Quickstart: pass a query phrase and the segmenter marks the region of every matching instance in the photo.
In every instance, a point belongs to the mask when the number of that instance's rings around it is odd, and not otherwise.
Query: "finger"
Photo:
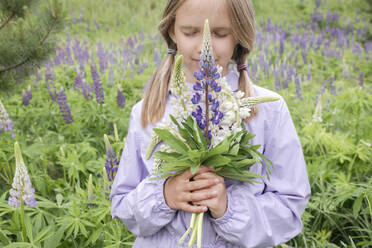
[[[187,203],[184,203],[183,205],[182,203],[181,210],[187,211],[185,212],[196,213],[200,213],[208,211],[208,208],[205,206],[196,206],[196,205],[194,206]]]
[[[183,200],[184,201],[188,202],[201,201],[217,197],[218,193],[217,190],[203,189],[205,190],[200,190],[195,192],[189,193],[184,195]]]
[[[218,175],[213,172],[206,172],[201,174],[200,174],[194,177],[193,176],[193,180],[198,181],[196,180],[211,179],[218,179],[220,183],[221,182],[224,182],[224,178]]]
[[[211,168],[204,166],[200,166],[199,170],[194,174],[192,174],[190,169],[187,170],[181,174],[184,179],[188,180],[195,176],[196,175],[206,172],[211,171]]]
[[[187,191],[193,191],[202,189],[211,187],[220,182],[221,181],[217,178],[206,178],[208,179],[204,179],[195,181],[191,181],[185,184],[184,190]]]
[[[191,203],[194,205],[201,206],[205,206],[209,207],[211,204],[211,199],[206,199],[208,200],[196,201]]]
[[[213,167],[209,167],[204,165],[202,165],[198,168],[200,169],[193,175],[196,176],[200,174],[203,174],[204,173],[213,171]]]

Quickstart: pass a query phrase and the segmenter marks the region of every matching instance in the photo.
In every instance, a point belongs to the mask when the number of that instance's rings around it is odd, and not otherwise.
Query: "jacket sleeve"
[[[264,180],[265,186],[262,193],[253,193],[251,185],[241,182],[237,182],[227,187],[228,203],[228,209],[223,217],[216,219],[211,218],[212,224],[217,234],[225,241],[231,243],[244,247],[271,247],[285,242],[291,239],[301,232],[302,228],[301,216],[310,197],[310,186],[308,180],[307,172],[302,150],[294,125],[285,102],[281,99],[279,103],[279,110],[271,122],[271,130],[264,148],[264,155],[268,157],[273,163],[273,168],[270,177],[270,181]]]
[[[164,199],[163,192],[163,185],[165,180],[151,180],[147,169],[141,157],[139,132],[141,132],[141,128],[140,122],[135,119],[140,116],[140,110],[134,107],[131,114],[129,127],[125,145],[120,162],[117,174],[113,183],[110,196],[111,204],[111,213],[113,218],[118,218],[126,225],[129,230],[137,236],[145,236],[152,235],[170,222],[173,218],[176,211],[169,208]]]

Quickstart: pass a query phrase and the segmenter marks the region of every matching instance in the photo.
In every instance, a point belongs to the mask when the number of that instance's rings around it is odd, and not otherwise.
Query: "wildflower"
[[[57,101],[59,105],[61,113],[66,124],[72,123],[73,121],[73,117],[71,113],[70,108],[67,102],[67,98],[63,87],[61,87],[57,97]]]
[[[48,92],[52,100],[52,101],[56,101],[57,95],[57,94],[53,80],[53,74],[51,68],[52,67],[48,64],[47,63],[45,74],[45,79],[46,87],[48,90]]]
[[[106,153],[107,153],[106,157],[105,166],[107,177],[110,182],[114,180],[116,173],[118,169],[119,162],[117,158],[116,157],[115,153],[112,148],[108,138],[106,134],[104,134],[104,138],[106,149]]]
[[[35,207],[37,204],[34,193],[36,191],[32,187],[31,182],[29,177],[23,160],[21,151],[18,142],[15,142],[14,147],[16,162],[16,166],[15,173],[12,185],[12,189],[10,191],[10,196],[7,203],[11,206],[18,207],[25,203],[31,207]]]
[[[96,204],[92,203],[94,199],[93,185],[92,180],[92,174],[89,175],[88,186],[88,206],[93,206]]]
[[[215,64],[215,59],[214,61],[210,30],[208,21],[206,21],[204,27],[202,52],[200,56],[200,61],[199,63],[200,69],[194,73],[194,76],[197,80],[193,87],[194,91],[196,91],[193,96],[191,102],[196,105],[196,110],[192,114],[200,128],[205,129],[205,136],[210,138],[209,131],[209,123],[217,125],[223,117],[222,113],[218,111],[219,103],[217,99],[213,98],[212,92],[217,93],[221,91],[221,87],[218,82],[221,76],[220,71]],[[203,117],[202,112],[202,108],[199,104],[201,100],[201,96],[205,96],[206,94],[208,99],[205,100],[205,118]],[[213,113],[214,113],[211,119],[209,115],[209,110],[210,106]],[[210,88],[212,91],[208,92]],[[208,105],[212,104],[212,106]]]
[[[103,89],[102,84],[100,81],[96,66],[93,64],[89,67],[91,67],[91,73],[94,84],[94,87],[96,95],[96,99],[97,103],[103,103],[104,101],[104,93]]]
[[[77,72],[76,78],[75,78],[74,82],[73,87],[75,90],[80,91],[80,90],[82,87],[83,81],[82,76],[80,72]]]
[[[8,132],[11,133],[12,138],[15,138],[16,136],[16,135],[13,131],[13,127],[14,125],[7,112],[1,101],[0,102],[0,133],[4,132]]]
[[[22,105],[26,106],[30,104],[29,103],[32,98],[32,92],[30,87],[29,86],[26,92],[23,91],[22,98]]]
[[[117,87],[117,104],[119,108],[122,108],[125,104],[126,101],[124,93],[122,92],[119,85]]]
[[[314,122],[322,122],[322,110],[321,95],[319,95],[315,110],[315,111],[312,117]]]

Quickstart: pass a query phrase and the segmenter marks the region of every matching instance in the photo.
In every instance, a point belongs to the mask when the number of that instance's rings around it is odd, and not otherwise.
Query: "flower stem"
[[[23,194],[23,190],[21,190],[20,199],[20,213],[22,232],[22,237],[24,242],[27,242],[26,231],[25,223],[24,218],[24,207]]]
[[[203,212],[199,214],[199,217],[197,225],[197,248],[201,248],[202,234],[202,228],[203,218],[204,212]]]
[[[178,242],[178,245],[181,245],[190,232],[190,231],[195,229],[195,225],[196,213],[193,213],[191,217],[190,224],[189,228],[186,231],[183,235]]]
[[[208,85],[206,82],[205,87],[205,101],[206,117],[206,122],[205,135],[207,146],[208,148],[210,143],[208,135],[209,131],[208,128],[209,130],[209,105],[208,94],[209,92]]]
[[[199,230],[198,231],[198,226],[200,215],[200,213],[198,213],[197,215],[196,213],[196,218],[192,234],[189,241],[188,246],[191,247],[192,247],[195,242],[196,238],[197,238],[197,234]]]

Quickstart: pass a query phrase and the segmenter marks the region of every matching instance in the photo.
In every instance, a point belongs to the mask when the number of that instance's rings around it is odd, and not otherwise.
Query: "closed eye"
[[[223,38],[229,35],[226,33],[213,33],[214,36],[218,38]]]
[[[184,35],[188,37],[190,37],[195,35],[198,33],[195,31],[191,32],[184,32]]]

